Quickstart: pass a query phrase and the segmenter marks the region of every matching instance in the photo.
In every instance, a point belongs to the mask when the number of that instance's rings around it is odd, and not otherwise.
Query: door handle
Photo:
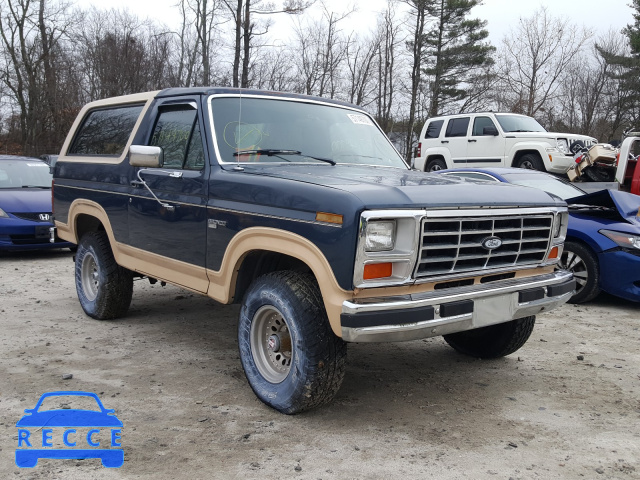
[[[475,139],[468,139],[468,142],[477,142],[477,140]]]
[[[446,140],[442,140],[441,143],[444,144],[448,143],[450,142]]]
[[[144,183],[140,181],[134,180],[133,179],[130,183],[130,185],[134,187],[138,187],[144,185]]]

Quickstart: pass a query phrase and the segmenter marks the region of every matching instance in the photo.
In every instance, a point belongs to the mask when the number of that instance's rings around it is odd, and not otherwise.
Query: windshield
[[[575,197],[580,196],[585,194],[585,192],[571,184],[549,175],[533,174],[506,174],[502,175],[507,179],[509,183],[536,188],[555,195],[564,200]]]
[[[539,124],[535,119],[530,117],[517,115],[495,115],[501,127],[505,133],[516,132],[546,132],[546,129]]]
[[[247,97],[215,97],[210,100],[217,148],[223,163],[267,162],[272,163],[312,163],[320,165],[347,164],[359,164],[403,168],[408,168],[390,142],[367,114],[338,106],[274,99]]]
[[[25,188],[30,187],[47,188],[51,187],[52,176],[48,165],[41,161],[35,159],[31,161],[0,160],[0,189],[13,188]]]

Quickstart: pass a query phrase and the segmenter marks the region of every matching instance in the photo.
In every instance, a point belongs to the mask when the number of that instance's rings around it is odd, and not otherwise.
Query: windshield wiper
[[[233,156],[252,155],[261,154],[259,155],[275,156],[279,157],[282,155],[297,155],[328,163],[334,166],[337,165],[335,161],[330,159],[303,154],[302,152],[297,150],[279,149],[252,149],[248,150],[244,150],[233,153]]]
[[[51,187],[52,186],[34,185],[22,185],[22,188],[35,188],[50,189]]]

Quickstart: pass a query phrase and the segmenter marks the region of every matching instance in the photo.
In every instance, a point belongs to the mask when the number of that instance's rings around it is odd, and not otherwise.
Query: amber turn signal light
[[[552,248],[548,257],[548,259],[554,259],[558,258],[558,256],[559,250],[557,246]]]
[[[374,264],[366,264],[364,267],[363,279],[366,280],[389,277],[392,275],[392,263],[378,263]]]

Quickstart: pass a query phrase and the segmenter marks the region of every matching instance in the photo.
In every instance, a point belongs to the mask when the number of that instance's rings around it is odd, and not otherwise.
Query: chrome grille
[[[523,266],[540,263],[544,260],[551,239],[553,224],[553,214],[539,214],[541,215],[464,217],[424,218],[422,225],[422,235],[420,247],[420,256],[416,271],[417,278],[472,272],[482,273],[482,271]],[[487,250],[482,244],[484,240],[494,236],[500,238],[502,245],[494,250]]]

